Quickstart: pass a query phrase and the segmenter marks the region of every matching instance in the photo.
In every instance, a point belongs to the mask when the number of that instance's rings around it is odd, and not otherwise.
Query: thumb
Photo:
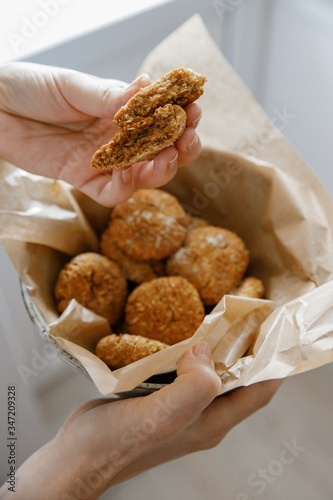
[[[117,80],[105,79],[74,71],[60,72],[61,90],[68,102],[76,109],[89,116],[113,118],[118,109],[128,101],[128,99],[144,87],[152,83],[148,75],[142,74],[130,84]]]
[[[213,400],[219,393],[221,389],[221,381],[214,369],[210,348],[207,342],[199,342],[186,352],[179,364],[177,372],[178,376],[173,383],[150,395],[142,400],[142,410],[146,415],[150,415],[155,419],[158,426],[159,443],[168,441],[192,423]]]

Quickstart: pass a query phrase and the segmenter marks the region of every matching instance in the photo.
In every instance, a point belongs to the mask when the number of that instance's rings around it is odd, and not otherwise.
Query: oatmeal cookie
[[[240,283],[231,293],[235,295],[253,298],[263,298],[265,291],[264,286],[262,282],[259,278],[249,276],[244,278]]]
[[[249,262],[249,253],[244,243],[240,237],[232,231],[219,227],[209,225],[196,228],[189,232],[184,245],[168,259],[166,266],[168,275],[179,275],[188,279],[196,288],[199,292],[201,298],[205,305],[214,305],[225,295],[238,285],[244,274]]]
[[[161,276],[165,275],[165,262],[160,260],[154,260],[142,261],[134,260],[118,247],[116,239],[113,234],[113,227],[111,223],[102,233],[100,243],[100,252],[112,260],[118,263],[126,279],[138,284],[155,278]]]
[[[168,347],[168,345],[164,343],[138,335],[133,335],[123,333],[125,334],[111,334],[102,338],[98,343],[95,351],[97,356],[112,369],[116,369],[120,368]]]
[[[160,277],[139,285],[129,296],[126,307],[125,318],[127,329],[131,334],[140,335],[164,342],[170,345],[174,344],[192,336],[203,321],[205,312],[203,304],[196,289],[189,281],[182,277],[173,276],[175,277]]]
[[[186,227],[190,219],[178,201],[173,195],[158,189],[139,189],[128,200],[117,205],[112,211],[110,224],[112,228],[112,233],[117,242],[117,246],[131,258],[144,261],[165,259],[178,249],[184,242],[187,232]]]
[[[121,168],[150,158],[172,144],[183,134],[186,124],[186,114],[183,108],[200,97],[203,92],[203,88],[206,78],[190,69],[178,68],[163,76],[153,84],[140,90],[115,114],[114,121],[119,130],[115,137],[96,151],[91,160],[91,166],[99,170],[111,171],[116,168]]]
[[[124,311],[128,293],[126,281],[118,265],[105,256],[92,252],[87,252],[76,256],[68,262],[60,272],[55,287],[55,297],[58,311],[62,313],[72,299],[76,299],[80,304],[108,320],[111,325],[116,323]]]
[[[115,123],[120,127],[127,128],[134,122],[138,121],[142,118],[153,114],[157,108],[170,104],[185,107],[196,100],[203,94],[205,81],[207,81],[206,77],[187,68],[177,68],[164,75],[151,85],[143,88],[130,99],[116,114],[114,118]]]
[[[118,133],[106,144],[102,146],[95,153],[92,158],[91,163],[93,167],[99,170],[108,170],[128,166],[148,159],[154,156],[159,152],[171,145],[181,136],[185,129],[187,117],[185,111],[180,106],[173,106],[169,104],[156,110],[153,115],[145,118],[133,124],[131,128],[125,129],[120,129]]]

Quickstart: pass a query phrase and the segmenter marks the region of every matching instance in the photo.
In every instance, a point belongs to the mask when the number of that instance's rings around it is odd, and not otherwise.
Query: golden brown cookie
[[[101,339],[96,346],[96,355],[112,369],[116,369],[120,368],[168,347],[167,344],[138,335],[122,334],[111,334]]]
[[[163,76],[153,84],[140,90],[115,114],[114,121],[119,130],[115,137],[96,151],[91,160],[91,166],[97,169],[110,171],[148,159],[172,144],[181,136],[185,129],[186,123],[186,114],[183,108],[200,97],[203,92],[203,88],[206,78],[190,69],[178,68]]]
[[[185,111],[179,106],[169,105],[156,109],[153,116],[147,117],[133,124],[131,128],[126,129],[122,129],[113,137],[111,141],[99,148],[92,157],[91,165],[98,170],[108,170],[132,165],[132,164],[146,160],[154,156],[159,152],[171,145],[181,136],[185,129],[187,117]]]
[[[226,294],[238,285],[244,274],[249,262],[249,253],[240,237],[232,231],[220,227],[212,226],[205,226],[194,229],[188,233],[184,246],[168,259],[166,267],[168,275],[179,275],[188,279],[197,289],[204,304],[209,305],[214,305]]]
[[[161,260],[169,256],[181,246],[185,240],[189,218],[178,201],[173,195],[157,189],[140,189],[135,192],[133,196],[126,201],[119,204],[112,210],[111,221],[112,233],[120,249],[133,259],[146,261],[153,260]]]
[[[165,262],[160,260],[140,261],[135,260],[129,256],[119,248],[116,242],[117,241],[113,234],[113,227],[111,224],[102,232],[100,243],[100,252],[112,260],[114,260],[120,267],[125,277],[125,278],[138,284],[160,276],[165,275]]]
[[[106,319],[112,324],[116,323],[124,311],[127,295],[127,283],[118,265],[106,257],[94,252],[86,252],[78,255],[69,261],[60,272],[55,287],[55,295],[58,311],[62,313],[72,299],[76,299],[80,304]]]
[[[167,104],[177,105],[183,108],[196,100],[203,94],[205,81],[207,81],[206,77],[188,68],[177,68],[164,75],[151,85],[143,88],[130,99],[115,115],[114,120],[119,127],[128,128],[130,124],[154,113],[157,108],[165,106]]]
[[[132,334],[145,336],[171,345],[181,341],[192,336],[203,321],[205,310],[196,288],[183,277],[174,277],[160,277],[139,285],[129,296],[126,307],[125,320],[128,331]]]
[[[265,290],[262,281],[255,277],[249,276],[244,278],[240,283],[231,293],[238,296],[242,296],[252,298],[260,298],[264,297]]]

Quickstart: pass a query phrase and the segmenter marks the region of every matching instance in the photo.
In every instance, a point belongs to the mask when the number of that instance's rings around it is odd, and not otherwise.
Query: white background
[[[6,2],[6,7],[2,6],[2,14],[0,18],[0,31],[1,35],[0,52],[0,62],[21,58],[57,44],[85,34],[138,13],[172,0],[124,0],[120,1],[108,0],[97,0],[85,2],[78,0],[16,0],[11,2]]]
[[[177,0],[131,17],[117,9],[130,3],[142,6],[147,2],[120,2],[96,0],[83,7],[83,2],[71,0],[39,30],[20,53],[15,52],[8,38],[8,33],[21,31],[23,18],[32,19],[41,6],[38,2],[17,2],[0,8],[1,32],[1,61],[26,58],[33,61],[66,66],[100,75],[132,80],[144,57],[156,44],[195,12],[199,11],[216,42],[271,117],[274,109],[286,108],[295,117],[283,131],[333,195],[332,153],[333,107],[333,3],[328,0],[252,0],[216,2]],[[282,500],[331,500],[333,488],[333,434],[332,427],[333,405],[333,364],[287,380],[271,404],[233,430],[216,449],[187,457],[150,471],[107,492],[102,499],[139,500],[143,499],[226,500],[254,499]],[[35,449],[52,437],[70,411],[79,403],[98,395],[89,380],[76,373],[61,360],[52,356],[34,330],[22,303],[16,274],[2,249],[0,255],[1,400],[0,421],[2,438],[6,430],[6,387],[13,384],[17,386],[18,419],[17,426],[19,438],[17,445],[19,464]],[[265,491],[260,494],[249,483],[249,476],[277,461],[285,442],[294,442],[303,448],[301,453],[266,485]],[[5,480],[7,458],[5,444],[0,441],[0,480]],[[24,381],[17,370],[21,366],[33,369],[35,373]],[[41,53],[34,52],[42,47],[49,49]],[[59,46],[60,41],[69,39],[68,43]],[[227,7],[222,16],[221,5]]]

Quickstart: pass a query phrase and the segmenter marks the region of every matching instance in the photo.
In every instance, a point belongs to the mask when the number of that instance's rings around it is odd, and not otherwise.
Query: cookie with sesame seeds
[[[252,298],[263,298],[265,293],[264,283],[258,278],[252,276],[248,276],[243,279],[235,289],[231,291],[231,293],[238,296],[242,296]]]
[[[129,256],[122,250],[118,247],[116,238],[113,233],[113,225],[109,224],[102,234],[100,241],[100,250],[103,255],[105,255],[112,260],[118,263],[126,279],[138,284],[155,278],[160,276],[165,275],[165,261],[159,260],[138,261]]]
[[[127,200],[117,205],[112,211],[110,223],[113,235],[119,248],[130,257],[139,261],[162,260],[174,253],[184,242],[187,232],[186,226],[189,222],[189,218],[177,199],[172,195],[160,189],[139,189]]]
[[[216,305],[222,297],[236,287],[242,279],[247,267],[249,263],[249,252],[243,241],[236,233],[224,228],[209,225],[196,228],[189,232],[184,245],[167,260],[166,269],[168,275],[177,275],[182,276],[189,280],[197,289],[201,298],[205,305]]]
[[[102,338],[96,345],[95,352],[98,357],[112,369],[118,369],[164,349],[169,346],[167,344],[138,335],[134,335],[123,333],[121,334],[111,334]]]
[[[189,281],[182,277],[176,276],[170,277],[161,277],[142,284],[135,288],[128,297],[125,314],[125,322],[128,333],[145,336],[172,345],[190,337],[194,334],[202,322],[205,314],[204,306],[196,289]]]

